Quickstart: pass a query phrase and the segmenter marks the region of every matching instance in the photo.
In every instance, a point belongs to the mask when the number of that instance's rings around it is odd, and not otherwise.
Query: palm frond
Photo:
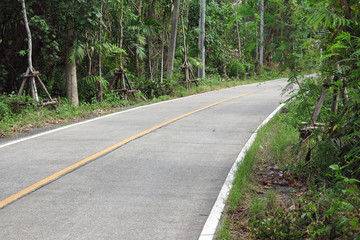
[[[77,41],[76,40],[70,51],[69,59],[68,60],[69,62],[75,64],[78,60],[80,63],[83,59],[85,55],[85,52],[83,46]]]

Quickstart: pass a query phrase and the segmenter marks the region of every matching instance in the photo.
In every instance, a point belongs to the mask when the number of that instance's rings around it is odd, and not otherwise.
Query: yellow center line
[[[182,115],[165,122],[132,136],[113,145],[86,158],[59,171],[47,177],[12,195],[3,200],[0,201],[0,209],[11,203],[28,194],[55,180],[68,173],[76,169],[97,158],[104,155],[117,148],[135,139],[136,139],[164,126],[198,112],[211,107],[222,103],[228,101],[253,93],[249,92],[244,94],[223,100],[193,111]]]

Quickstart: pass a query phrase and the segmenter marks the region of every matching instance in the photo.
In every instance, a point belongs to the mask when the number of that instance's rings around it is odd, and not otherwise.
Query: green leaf
[[[356,179],[351,178],[353,179],[351,179],[344,177],[344,181],[345,183],[349,183],[353,184],[356,183],[360,183],[360,181]]]
[[[324,216],[326,217],[331,215],[335,212],[335,208],[331,207],[333,208],[331,208],[327,211],[325,212]]]
[[[328,167],[335,171],[339,171],[340,170],[340,166],[336,164],[332,164],[334,165],[331,165]]]
[[[358,229],[359,229],[360,224],[359,223],[359,218],[355,217],[350,221],[350,224],[353,228]]]
[[[282,51],[287,49],[287,45],[286,44],[282,44],[276,49]]]
[[[20,50],[19,53],[20,56],[25,56],[26,55],[28,51],[26,50]]]
[[[354,210],[354,206],[348,202],[342,201],[340,203],[343,208],[347,211],[353,211]]]
[[[332,54],[327,54],[323,55],[320,59],[322,61],[328,58],[331,58],[333,56],[338,56],[341,54],[335,53],[330,53]]]
[[[145,36],[144,36],[140,34],[136,34],[136,38],[137,38],[140,44],[141,45],[145,45],[146,44],[146,40]]]

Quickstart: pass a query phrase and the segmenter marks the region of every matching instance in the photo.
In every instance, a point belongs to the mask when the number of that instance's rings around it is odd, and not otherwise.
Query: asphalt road
[[[0,214],[0,239],[173,239],[197,239],[216,199],[227,175],[240,150],[257,127],[284,99],[281,95],[281,88],[287,84],[285,78],[260,84],[254,84],[201,94],[133,109],[63,128],[22,141],[0,145],[0,200],[3,204]],[[84,165],[80,164],[72,169],[68,167],[84,159],[89,159]],[[20,192],[35,183],[40,184],[29,192]],[[55,173],[60,174],[53,179],[45,179]],[[3,202],[14,197],[8,204]],[[102,150],[112,146],[113,149]],[[67,171],[59,172],[67,167]]]

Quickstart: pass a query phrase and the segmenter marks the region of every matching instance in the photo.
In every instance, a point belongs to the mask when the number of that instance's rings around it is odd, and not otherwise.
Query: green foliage
[[[102,92],[108,92],[109,82],[105,79],[99,76],[89,76],[85,78],[84,78],[79,81],[80,93],[79,91],[81,98],[79,99],[86,102],[90,102],[92,99],[96,99],[96,98],[100,93],[99,86],[101,83],[102,87]]]
[[[8,72],[5,68],[4,65],[0,65],[0,93],[2,92],[5,86],[6,80],[7,74],[8,76]]]
[[[250,230],[256,239],[301,239],[305,238],[318,239],[360,239],[359,229],[359,212],[355,211],[355,206],[359,204],[358,196],[359,192],[355,194],[344,194],[330,190],[311,192],[305,197],[300,199],[295,203],[302,207],[295,210],[287,210],[276,208],[271,208],[267,207],[262,211],[263,217],[253,218],[250,224]]]
[[[298,217],[296,212],[292,212],[287,213],[280,209],[276,209],[269,213],[269,216],[262,219],[254,219],[251,223],[250,227],[250,231],[256,239],[300,239],[303,234],[303,226],[301,225],[301,221],[298,221]]]
[[[83,48],[79,42],[77,40],[73,45],[70,52],[69,58],[69,62],[73,63],[71,64],[77,64],[75,63],[80,62],[84,59],[85,53],[85,52]]]
[[[5,95],[0,95],[0,119],[1,121],[5,118],[12,116],[13,114],[10,104],[9,97]]]
[[[163,95],[170,95],[173,93],[176,83],[173,79],[164,79],[163,82],[155,81],[152,82],[144,79],[141,79],[136,82],[137,86],[136,87],[147,99],[151,99],[159,97]]]
[[[297,79],[295,72],[291,81],[299,86],[300,90],[293,98],[294,103],[297,107],[296,115],[298,119],[308,122],[323,89],[323,85],[328,86],[326,98],[317,121],[326,125],[313,131],[309,139],[309,149],[305,152],[309,162],[303,165],[303,170],[312,172],[317,178],[330,180],[337,179],[337,175],[330,170],[329,166],[338,166],[343,169],[342,174],[349,179],[360,179],[360,173],[358,168],[360,148],[358,143],[360,138],[358,114],[359,110],[359,76],[360,76],[358,67],[359,57],[357,53],[360,46],[356,9],[357,3],[350,1],[347,9],[343,9],[338,3],[323,1],[310,1],[306,23],[313,27],[312,38],[306,42],[310,55],[319,66],[319,76],[312,79]]]
[[[20,111],[21,113],[22,108],[20,104],[20,103],[25,102],[30,102],[33,100],[29,97],[27,97],[23,96],[19,97],[13,93],[6,95],[0,95],[0,136],[4,134],[5,133],[10,132],[10,128],[18,121],[22,121],[22,117],[18,115]]]
[[[108,1],[86,1],[82,0],[68,1],[38,1],[28,0],[27,6],[33,42],[33,65],[42,75],[42,79],[52,95],[62,97],[66,96],[66,62],[76,63],[80,100],[90,101],[93,95],[99,90],[93,81],[89,81],[92,77],[101,75],[106,81],[111,81],[114,71],[121,66],[127,69],[127,73],[139,79],[144,86],[137,84],[142,90],[160,87],[159,92],[167,92],[164,86],[147,82],[160,82],[161,71],[166,72],[166,53],[172,7],[171,1],[160,0],[143,2],[140,9],[139,2],[114,0]],[[235,1],[212,1],[207,1],[206,34],[206,70],[208,74],[226,77],[242,78],[245,73],[254,74],[256,63],[257,36],[259,20],[257,1],[247,1],[240,5]],[[26,36],[22,25],[19,21],[20,2],[5,0],[0,3],[1,33],[0,49],[2,57],[0,61],[0,91],[7,93],[19,89],[21,75],[26,68]],[[283,52],[288,52],[295,37],[291,37],[286,29],[293,23],[289,16],[294,14],[287,14],[282,5],[283,1],[271,1],[267,10],[269,27],[277,29],[273,39],[277,39],[282,31],[282,37],[268,52],[274,52],[275,66],[285,58]],[[199,5],[197,1],[189,0],[189,9],[184,8],[187,45],[187,58],[192,65],[195,73],[199,64],[198,33]],[[184,61],[182,35],[180,34],[177,44],[175,72],[177,79],[182,79],[184,74],[181,70],[181,66]],[[287,1],[287,7],[294,13],[297,5],[292,1]],[[165,69],[161,69],[161,60],[165,61]],[[151,90],[146,90],[148,96],[160,94],[150,94]]]
[[[245,69],[244,65],[241,64],[238,60],[234,59],[232,59],[227,67],[227,72],[229,77],[234,77],[241,78],[245,76]]]
[[[312,239],[336,239],[340,238],[345,239],[360,239],[359,229],[359,212],[355,211],[355,206],[358,206],[359,202],[358,198],[359,196],[359,191],[344,194],[336,189],[330,189],[319,192],[311,192],[304,200],[304,205],[301,210],[301,220],[307,227]]]
[[[231,234],[226,230],[231,228],[230,221],[226,218],[223,215],[221,219],[220,218],[220,223],[221,221],[223,227],[218,230],[216,234],[216,239],[226,240],[230,240],[231,238]]]
[[[20,111],[20,103],[25,102],[31,102],[32,100],[30,97],[26,96],[22,96],[20,97],[14,94],[14,91],[13,93],[6,95],[0,95],[0,121],[1,121],[12,118],[14,115]]]
[[[313,26],[317,28],[320,25],[325,28],[336,28],[348,25],[350,25],[352,19],[348,19],[345,17],[338,14],[339,12],[334,11],[334,10],[333,6],[326,1],[314,1],[314,5],[312,6],[311,13],[308,18],[306,22],[306,24],[312,25]],[[336,6],[339,7],[341,6]]]

